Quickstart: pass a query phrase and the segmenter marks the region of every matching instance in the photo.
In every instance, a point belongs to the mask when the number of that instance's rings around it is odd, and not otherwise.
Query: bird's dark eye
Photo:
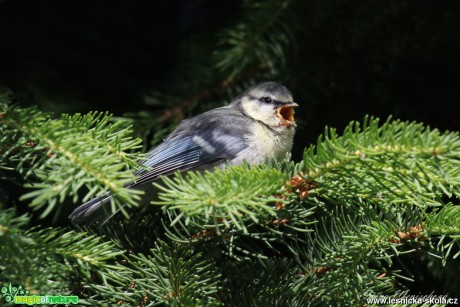
[[[272,99],[269,97],[264,97],[261,99],[264,103],[268,103],[266,104],[272,103]]]

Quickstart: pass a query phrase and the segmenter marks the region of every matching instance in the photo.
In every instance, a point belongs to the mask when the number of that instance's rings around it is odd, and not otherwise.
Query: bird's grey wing
[[[169,137],[155,149],[151,153],[143,163],[145,167],[135,173],[138,177],[135,181],[126,185],[127,188],[135,187],[155,180],[162,176],[171,174],[177,171],[193,170],[211,166],[224,161],[232,159],[247,147],[245,135],[249,120],[236,110],[227,107],[223,107],[202,114],[194,118],[183,121]],[[115,214],[111,212],[109,206],[112,195],[107,193],[83,204],[75,209],[69,217],[74,224],[84,224],[89,225],[100,220],[102,224]]]
[[[186,121],[167,139],[154,150],[142,164],[146,167],[136,172],[137,177],[136,181],[127,186],[132,187],[156,180],[161,176],[169,175],[177,171],[191,170],[203,168],[223,161],[230,160],[247,147],[246,141],[244,137],[244,131],[247,127],[246,119],[240,116],[232,116],[231,113],[221,117],[213,117],[208,121],[203,121],[199,116],[188,122]],[[214,115],[208,111],[206,119],[210,115],[216,116],[223,115],[216,111]]]

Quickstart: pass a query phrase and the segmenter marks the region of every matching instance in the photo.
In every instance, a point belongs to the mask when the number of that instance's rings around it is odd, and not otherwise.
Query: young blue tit
[[[246,161],[251,164],[257,164],[265,162],[269,156],[281,161],[292,148],[296,125],[294,119],[294,108],[298,106],[293,100],[291,92],[281,84],[276,82],[263,82],[252,87],[233,99],[230,105],[211,110],[189,119],[182,121],[176,129],[160,144],[154,149],[142,163],[144,167],[136,172],[137,179],[125,188],[141,188],[162,176],[168,176],[177,171],[200,170],[211,170],[216,167],[223,168],[228,165],[235,165]],[[108,212],[106,204],[110,204],[111,193],[107,193],[83,204],[74,210],[69,217],[74,224],[91,224],[97,221],[103,223],[115,213]]]

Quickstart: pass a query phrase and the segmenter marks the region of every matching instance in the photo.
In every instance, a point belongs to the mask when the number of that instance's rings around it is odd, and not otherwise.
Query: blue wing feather
[[[232,159],[241,151],[247,147],[244,131],[247,127],[247,119],[243,117],[241,113],[233,111],[230,114],[228,108],[221,108],[205,113],[207,119],[212,114],[211,121],[202,121],[202,115],[183,122],[172,135],[156,148],[142,164],[148,168],[135,172],[140,177],[135,181],[127,186],[131,187],[156,180],[159,176],[169,175],[177,171],[197,169]],[[225,118],[219,113],[225,109]],[[202,140],[201,144],[198,140]]]

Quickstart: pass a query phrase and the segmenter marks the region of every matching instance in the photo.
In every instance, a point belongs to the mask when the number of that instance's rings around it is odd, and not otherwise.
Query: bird
[[[212,170],[216,168],[223,169],[228,166],[240,164],[244,162],[251,164],[260,164],[265,162],[271,157],[278,161],[283,160],[292,149],[295,130],[297,126],[294,118],[294,109],[299,106],[293,99],[292,93],[283,85],[278,82],[269,81],[259,83],[251,87],[233,99],[229,105],[210,110],[191,118],[183,120],[172,133],[163,140],[157,147],[153,149],[141,163],[141,167],[134,173],[136,177],[135,181],[125,185],[125,188],[141,188],[158,179],[162,176],[169,176],[176,172]],[[108,192],[85,203],[76,208],[69,216],[73,224],[90,225],[97,222],[102,224],[115,214],[106,209],[110,207],[110,198],[114,196]]]

